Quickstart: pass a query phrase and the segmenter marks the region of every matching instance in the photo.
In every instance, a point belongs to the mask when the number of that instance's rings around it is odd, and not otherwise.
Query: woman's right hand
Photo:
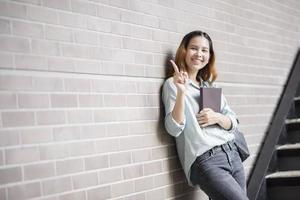
[[[173,81],[177,89],[177,91],[183,93],[184,95],[186,91],[186,87],[185,83],[186,84],[188,80],[188,76],[187,72],[181,71],[179,71],[178,67],[173,60],[170,60],[170,61],[172,65],[174,70]]]

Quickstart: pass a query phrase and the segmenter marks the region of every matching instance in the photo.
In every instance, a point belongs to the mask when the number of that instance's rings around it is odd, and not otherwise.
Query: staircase
[[[299,84],[296,96],[294,98],[289,112],[288,119],[285,120],[285,126],[282,131],[278,144],[275,149],[269,169],[265,177],[266,181],[266,189],[267,191],[266,200],[300,200],[300,86]]]

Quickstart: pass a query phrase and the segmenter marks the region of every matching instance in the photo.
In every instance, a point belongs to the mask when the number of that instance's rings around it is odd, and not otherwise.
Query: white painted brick
[[[123,47],[122,44],[123,41],[121,37],[117,36],[110,35],[104,34],[98,34],[99,38],[99,42],[98,43],[102,46],[116,48],[121,48]]]
[[[17,182],[22,180],[22,172],[21,167],[11,167],[13,168],[8,168],[0,169],[0,184],[4,185],[10,183]]]
[[[66,57],[70,57],[85,58],[89,58],[89,47],[85,46],[82,46],[70,44],[63,44],[62,46],[61,44],[62,55]]]
[[[149,190],[153,188],[154,186],[154,178],[152,177],[149,177],[145,178],[139,179],[135,181],[135,190],[136,192],[140,192],[145,190]]]
[[[42,194],[41,187],[40,183],[36,182],[32,183],[23,184],[9,187],[8,188],[8,199],[15,200],[24,199],[28,199],[36,197],[40,197]]]
[[[13,61],[13,55],[9,53],[0,53],[0,60],[1,60],[0,64],[0,68],[12,68],[14,67],[13,64],[14,66]]]
[[[77,95],[71,94],[51,94],[50,96],[51,102],[51,106],[54,108],[73,107],[77,107],[78,104],[77,99]]]
[[[71,7],[73,12],[79,13],[86,14],[94,16],[96,16],[97,12],[97,9],[94,4],[92,4],[89,2],[88,2],[81,0],[71,0]]]
[[[151,150],[147,149],[146,150],[142,149],[143,150],[137,150],[132,152],[132,156],[133,162],[140,162],[147,161],[151,160],[152,157]]]
[[[5,156],[7,165],[8,164],[18,164],[32,162],[40,160],[40,153],[38,148],[36,147],[22,147],[24,148],[19,148],[9,149],[5,151]]]
[[[104,140],[100,140],[95,142],[96,150],[99,153],[104,153],[111,152],[119,150],[119,139],[106,139]]]
[[[157,28],[159,27],[159,20],[156,18],[152,16],[149,16],[135,13],[131,12],[123,11],[121,14],[121,20],[125,22],[135,24],[152,27]]]
[[[52,130],[48,128],[35,128],[33,129],[25,129],[20,131],[21,141],[22,144],[27,144],[42,143],[49,142],[53,141]]]
[[[36,21],[49,23],[54,24],[58,24],[58,14],[55,10],[51,9],[49,9],[42,7],[35,7],[29,6],[27,7],[28,11],[28,18],[31,20]]]
[[[38,70],[46,70],[48,69],[47,64],[46,58],[41,56],[23,55],[15,55],[15,67],[18,69],[22,69],[31,70],[29,69]]]
[[[49,98],[47,94],[18,94],[18,102],[19,108],[48,108],[50,107],[50,103]]]
[[[11,32],[10,27],[10,22],[9,20],[1,19],[0,20],[0,33],[9,34]]]
[[[124,179],[130,179],[140,177],[144,175],[143,170],[143,165],[137,165],[133,166],[125,167],[123,169],[123,175]]]
[[[85,28],[87,28],[87,17],[83,15],[79,15],[67,13],[59,13],[58,18],[59,20],[59,24],[63,25],[67,27]]]
[[[51,40],[56,40],[61,41],[72,42],[73,40],[73,35],[72,30],[64,28],[53,26],[48,26],[48,24],[45,28],[45,38]]]
[[[48,60],[48,67],[49,71],[55,71],[70,72],[74,72],[75,70],[75,61],[73,59],[58,57],[50,57],[46,60]]]
[[[115,20],[120,21],[121,17],[121,10],[117,8],[111,7],[104,5],[100,5],[98,6],[97,7],[97,16],[103,18]]]
[[[32,48],[32,52],[35,54],[41,55],[54,56],[59,56],[60,54],[59,48],[59,44],[56,42],[52,42],[44,40],[32,40],[31,42]]]
[[[5,147],[13,145],[18,145],[20,143],[20,139],[19,132],[16,130],[1,130],[0,133],[0,145],[1,147]]]
[[[6,195],[6,188],[1,188],[0,191],[0,199],[7,200]]]
[[[85,188],[97,185],[98,181],[97,173],[95,172],[91,172],[93,173],[87,173],[79,175],[73,176],[72,175],[72,180],[73,188],[76,189]]]
[[[93,45],[98,44],[98,34],[94,32],[90,31],[87,31],[78,30],[74,31],[74,34],[75,42],[81,44],[88,44]]]
[[[87,23],[87,28],[90,30],[101,32],[111,32],[111,22],[108,20],[104,20],[100,18],[88,18]]]
[[[29,112],[23,111],[21,112],[2,112],[2,119],[3,127],[14,127],[27,126],[31,126],[35,125],[34,113],[33,112]]]
[[[24,180],[32,180],[37,179],[44,178],[52,176],[56,175],[55,174],[55,168],[54,163],[42,163],[40,164],[36,164],[28,165],[24,166]]]
[[[44,145],[39,147],[40,155],[41,160],[45,160],[58,159],[65,158],[69,156],[69,150],[67,145],[63,144],[54,144],[50,145]]]
[[[117,122],[119,123],[108,124],[106,125],[107,135],[108,136],[110,137],[115,136],[128,135],[129,133],[129,128],[127,123],[123,123]]]
[[[26,18],[26,7],[25,5],[17,4],[13,2],[5,2],[1,1],[0,4],[0,12],[2,16],[14,17],[19,18]]]
[[[100,171],[99,174],[100,185],[101,184],[111,183],[114,182],[119,181],[123,179],[122,172],[121,168],[116,168],[114,169],[109,169],[104,171]]]
[[[84,164],[82,159],[70,159],[66,160],[56,161],[56,166],[57,174],[59,175],[63,175],[73,173],[80,172],[84,170]]]
[[[12,33],[16,35],[25,36],[36,38],[44,38],[44,28],[41,24],[31,23],[24,22],[18,21],[12,21]]]
[[[125,8],[129,8],[129,1],[127,0],[117,0],[113,1],[110,1],[109,4],[116,7]]]
[[[145,70],[149,67],[147,67],[144,65],[128,64],[127,63],[124,67],[124,74],[128,76],[138,76],[145,77]]]
[[[99,187],[87,190],[87,194],[88,200],[105,200],[111,198],[111,186],[102,186],[104,187]]]
[[[94,113],[94,118],[95,122],[112,122],[117,121],[117,111],[113,110],[109,110],[110,109],[106,110],[95,110]]]
[[[14,94],[0,94],[0,108],[3,109],[8,109],[17,108],[17,96]]]
[[[52,194],[59,193],[71,190],[72,188],[72,186],[71,177],[62,177],[64,178],[60,178],[44,181],[42,183],[43,193],[47,195]]]
[[[33,86],[35,90],[40,91],[56,91],[54,92],[62,91],[64,90],[63,83],[63,79],[59,78],[47,77],[33,77]]]
[[[73,79],[69,78],[64,80],[65,84],[65,87],[67,91],[71,91],[84,92],[89,92],[90,90],[91,84],[89,80],[83,79]]]
[[[71,10],[71,5],[70,0],[42,0],[44,6],[57,9],[67,10]]]
[[[32,88],[32,78],[30,77],[15,75],[1,75],[0,73],[0,90],[12,90],[10,91],[19,90],[31,90]]]
[[[96,74],[100,74],[101,68],[101,62],[99,61],[80,60],[78,60],[76,61],[75,72],[83,73]]]
[[[73,156],[90,155],[95,153],[95,149],[93,140],[88,142],[78,142],[69,144],[69,147],[70,155]]]
[[[121,165],[130,164],[132,161],[131,157],[131,153],[129,152],[125,152],[123,153],[117,153],[111,154],[109,158],[110,160],[110,166],[117,166]]]
[[[112,191],[112,197],[117,197],[123,195],[130,194],[134,192],[134,182],[132,181],[127,181],[129,182],[124,182],[111,185]]]
[[[1,45],[0,47],[0,51],[6,51],[11,52],[9,51],[16,52],[28,53],[30,52],[30,48],[29,41],[28,39],[14,37],[6,36],[0,36],[0,41]]]
[[[54,140],[58,141],[71,140],[79,139],[80,137],[80,127],[76,126],[70,126],[72,127],[67,126],[69,127],[57,127],[53,128],[53,136]]]
[[[85,158],[85,169],[88,170],[99,169],[103,168],[107,168],[109,166],[108,157],[107,155],[102,155],[104,156],[96,156]]]
[[[37,124],[40,125],[49,125],[60,124],[64,124],[66,121],[65,116],[65,112],[63,111],[38,111],[36,114]]]
[[[104,101],[104,105],[106,108],[109,107],[122,107],[126,105],[126,97],[125,95],[121,95],[115,94],[117,95],[104,95],[103,97]]]
[[[114,84],[112,84],[112,82],[108,80],[92,80],[92,91],[95,92],[106,92],[111,93],[116,91],[115,87],[114,89]],[[0,80],[1,82],[1,78]]]
[[[155,162],[144,164],[144,174],[146,175],[157,174],[162,172],[162,162],[160,161],[156,161],[158,162]]]
[[[82,126],[81,129],[81,138],[102,138],[106,136],[106,128],[104,124],[95,124],[97,125],[93,124],[95,125]]]
[[[59,200],[84,200],[85,198],[85,193],[84,191],[80,191],[78,192],[74,192],[62,195],[59,196]]]

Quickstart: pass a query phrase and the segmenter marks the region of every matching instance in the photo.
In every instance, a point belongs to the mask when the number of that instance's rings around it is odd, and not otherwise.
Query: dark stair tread
[[[300,123],[300,118],[295,118],[293,119],[287,119],[285,120],[285,124],[289,125],[290,124],[296,124]]]
[[[281,145],[276,147],[278,157],[279,156],[300,156],[300,143],[297,143],[293,144],[287,144]]]
[[[296,97],[294,97],[294,101],[300,101],[300,96]]]
[[[270,174],[266,176],[265,177],[267,181],[267,185],[268,187],[281,186],[287,187],[288,186],[300,186],[300,170],[291,170],[289,171],[278,171]]]

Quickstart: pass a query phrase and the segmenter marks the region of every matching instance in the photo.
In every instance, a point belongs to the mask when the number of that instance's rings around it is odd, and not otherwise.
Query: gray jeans
[[[191,167],[191,182],[200,187],[208,196],[214,200],[248,200],[246,192],[246,182],[244,170],[243,166],[235,145],[231,141],[225,144],[217,147],[215,147],[198,157]]]

